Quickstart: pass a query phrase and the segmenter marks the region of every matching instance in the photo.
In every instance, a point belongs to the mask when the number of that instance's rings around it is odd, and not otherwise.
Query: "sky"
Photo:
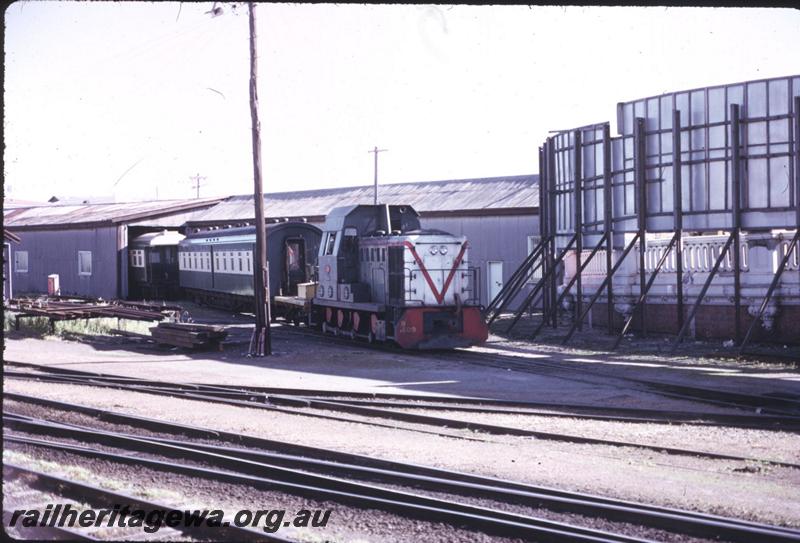
[[[258,80],[264,192],[271,192],[372,184],[374,172],[372,149],[378,146],[380,184],[538,173],[538,148],[551,131],[611,120],[614,135],[616,103],[667,92],[754,79],[800,74],[800,11],[782,8],[667,8],[398,5],[262,4],[257,5]],[[110,198],[122,201],[196,197],[193,176],[201,176],[200,197],[253,193],[253,181],[249,81],[249,36],[247,4],[219,3],[223,14],[211,16],[212,3],[142,2],[55,2],[34,0],[12,3],[5,11],[4,60],[4,197],[42,202],[51,196]]]

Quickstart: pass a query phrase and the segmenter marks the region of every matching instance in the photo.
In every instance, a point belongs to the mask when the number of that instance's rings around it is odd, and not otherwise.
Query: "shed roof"
[[[211,206],[221,201],[223,198],[205,198],[201,199],[167,200],[121,203],[69,205],[48,205],[9,209],[4,208],[4,221],[6,225],[15,228],[61,226],[72,226],[83,227],[127,223]]]
[[[7,198],[3,198],[3,208],[16,208],[25,207],[40,206],[49,205],[45,202],[41,201],[24,200],[5,197]]]
[[[538,174],[503,177],[409,183],[383,185],[379,186],[379,202],[397,205],[409,205],[422,214],[446,214],[462,212],[496,213],[501,211],[528,210],[538,208]],[[324,217],[335,207],[373,203],[373,185],[362,186],[272,193],[265,194],[265,218],[294,217]],[[254,221],[253,194],[232,196],[211,208],[196,213],[190,223],[198,224],[231,221]]]

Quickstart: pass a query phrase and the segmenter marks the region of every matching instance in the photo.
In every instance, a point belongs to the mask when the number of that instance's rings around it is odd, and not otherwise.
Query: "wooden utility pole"
[[[260,123],[258,113],[257,74],[256,19],[256,6],[254,2],[249,2],[250,58],[250,103],[252,136],[254,183],[254,196],[256,227],[256,254],[254,270],[254,284],[256,325],[251,338],[249,354],[258,357],[270,355],[271,351],[269,293],[269,271],[266,256],[266,232],[264,216],[264,205],[261,168],[261,156]]]
[[[387,149],[378,149],[376,145],[373,150],[367,152],[370,153],[374,153],[374,204],[377,205],[378,203],[378,153],[388,151]]]
[[[194,183],[196,190],[196,198],[200,198],[200,193],[201,181],[205,180],[207,178],[204,176],[200,176],[199,172],[196,176],[190,176],[189,179],[194,182]]]

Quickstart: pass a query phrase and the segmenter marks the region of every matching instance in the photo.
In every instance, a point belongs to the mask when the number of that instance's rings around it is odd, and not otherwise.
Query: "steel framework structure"
[[[540,299],[544,316],[533,336],[547,325],[558,327],[558,314],[564,297],[574,288],[574,318],[564,344],[580,329],[595,302],[606,292],[608,333],[614,333],[613,276],[636,247],[639,291],[631,312],[618,333],[615,349],[637,316],[639,332],[647,334],[647,295],[670,252],[674,252],[675,294],[678,333],[672,349],[678,348],[725,257],[732,262],[735,342],[742,352],[779,283],[793,250],[800,253],[800,75],[675,92],[616,105],[619,136],[611,137],[608,122],[553,133],[540,148],[540,242],[487,309],[492,321],[519,293],[536,268],[542,267],[542,275],[514,314],[508,330],[514,327],[524,312]],[[777,268],[757,315],[742,336],[742,250],[740,238],[742,231],[758,232],[778,229],[797,229]],[[687,315],[684,306],[684,242],[686,233],[699,234],[726,231],[726,241]],[[605,278],[585,305],[582,273],[603,248],[605,255]],[[645,264],[648,233],[672,233],[671,239],[648,278]],[[558,294],[558,280],[565,258],[573,250],[575,274]],[[583,247],[592,247],[589,256],[582,261]],[[613,251],[623,251],[614,263]]]

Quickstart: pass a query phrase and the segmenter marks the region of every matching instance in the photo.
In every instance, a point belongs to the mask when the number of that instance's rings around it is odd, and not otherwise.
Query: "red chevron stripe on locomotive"
[[[445,295],[451,283],[456,271],[462,260],[467,248],[466,240],[462,245],[459,253],[456,258],[440,293],[436,287],[425,265],[411,242],[405,240],[404,244],[410,251],[418,265],[424,277],[436,299],[439,304],[443,303]]]

